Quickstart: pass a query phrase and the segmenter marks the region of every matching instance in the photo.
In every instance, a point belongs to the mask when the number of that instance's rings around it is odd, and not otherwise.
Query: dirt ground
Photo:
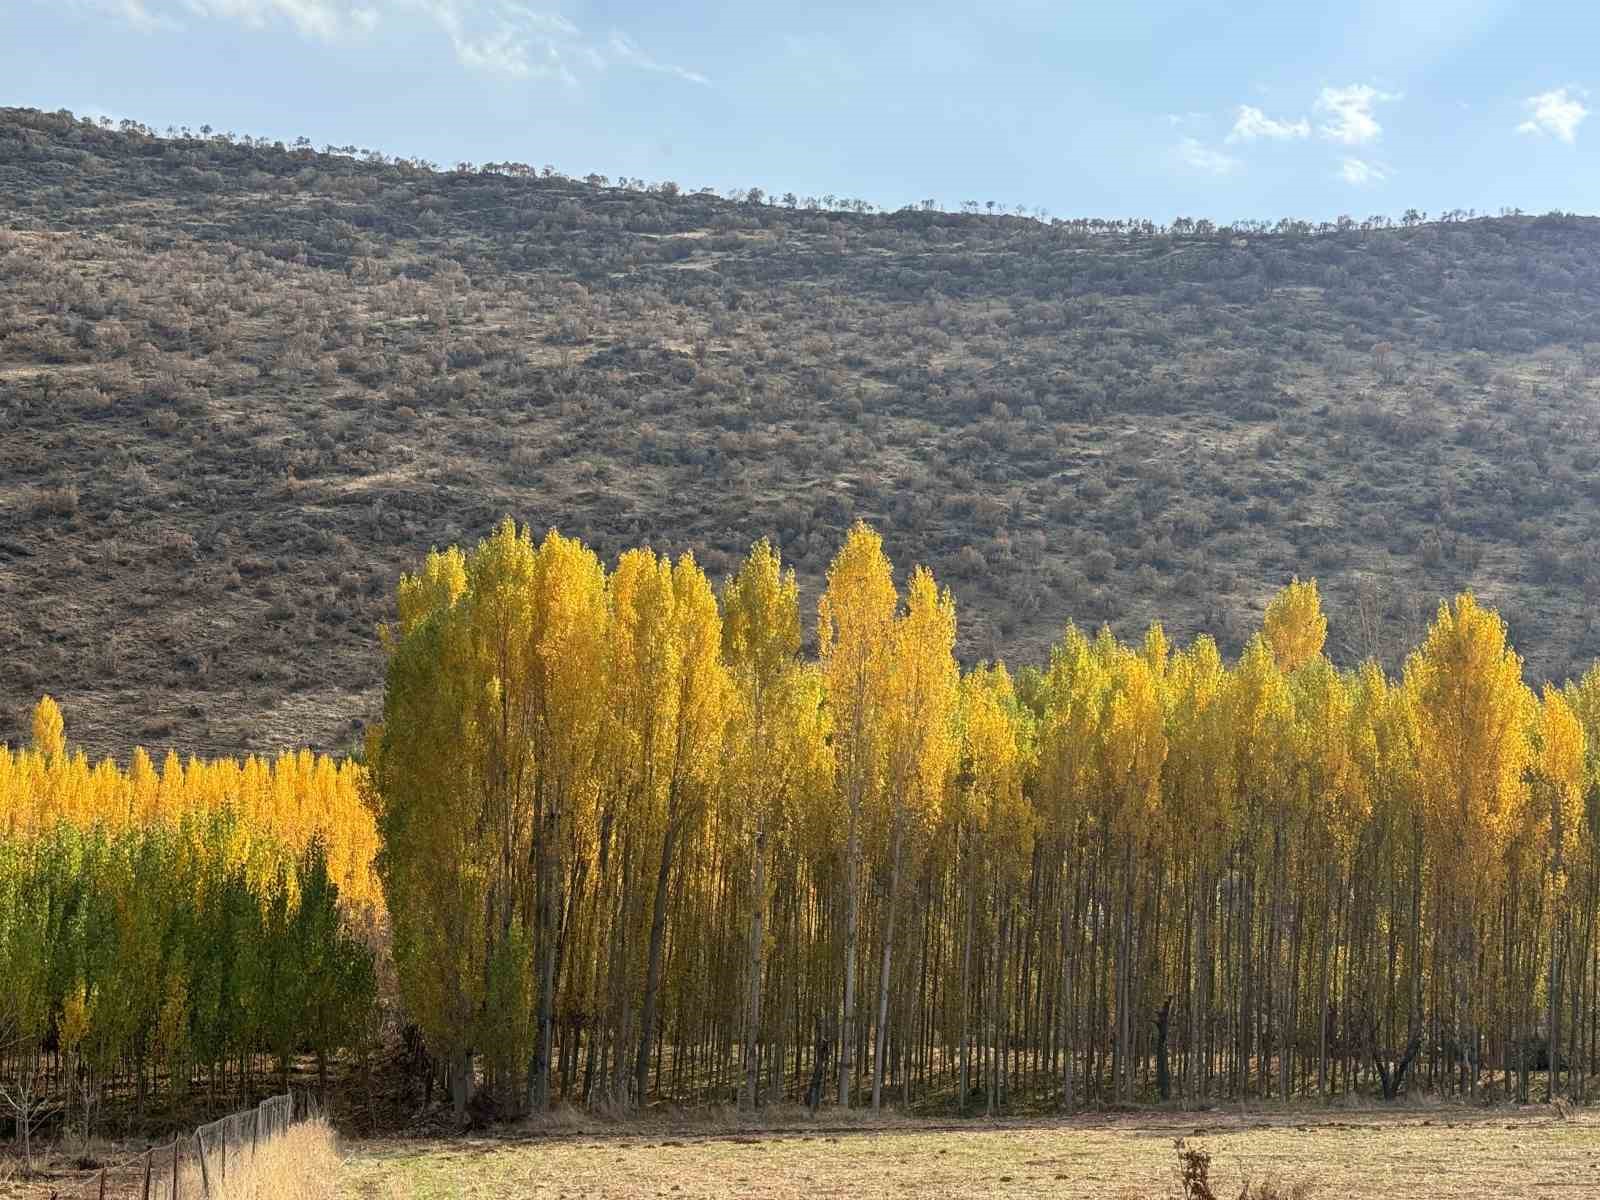
[[[522,1197],[618,1200],[647,1197],[757,1197],[775,1200],[826,1197],[1176,1197],[1175,1139],[1201,1145],[1214,1156],[1210,1179],[1218,1197],[1231,1200],[1245,1182],[1276,1181],[1284,1192],[1342,1200],[1527,1196],[1557,1198],[1600,1195],[1600,1112],[1565,1114],[1545,1107],[1490,1110],[1442,1106],[1403,1110],[1149,1113],[950,1125],[908,1122],[831,1124],[825,1114],[812,1126],[781,1116],[766,1129],[712,1121],[642,1132],[630,1126],[587,1126],[576,1118],[505,1136],[442,1141],[368,1141],[348,1145],[342,1194],[362,1200],[432,1200],[447,1197]]]

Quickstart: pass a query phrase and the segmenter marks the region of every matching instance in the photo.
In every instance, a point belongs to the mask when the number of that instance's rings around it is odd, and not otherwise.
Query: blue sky
[[[247,133],[371,147],[441,162],[507,160],[701,186],[860,197],[888,207],[929,197],[952,209],[967,199],[1047,209],[1052,215],[1313,219],[1450,208],[1600,211],[1600,122],[1588,119],[1600,92],[1600,3],[1497,0],[1351,0],[1324,6],[1280,0],[1142,0],[772,4],[682,0],[0,0],[0,102]]]

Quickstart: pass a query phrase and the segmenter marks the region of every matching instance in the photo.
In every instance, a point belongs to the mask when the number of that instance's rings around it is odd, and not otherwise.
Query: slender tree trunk
[[[1170,1072],[1168,1039],[1172,997],[1168,996],[1159,1012],[1155,1022],[1157,1036],[1156,1045],[1156,1066],[1158,1095],[1162,1101],[1170,1100]]]
[[[1062,900],[1062,993],[1060,1002],[1063,1050],[1062,1076],[1062,1104],[1069,1112],[1075,1105],[1076,1005],[1076,971],[1078,932],[1078,907],[1083,885],[1068,862],[1064,876],[1073,879],[1073,897],[1069,904],[1064,894]]]
[[[635,1102],[642,1108],[646,1103],[651,1048],[655,1033],[669,890],[670,871],[679,822],[675,802],[669,806],[669,813],[663,838],[654,897],[643,1002],[641,1009],[638,1048],[634,1068]]]
[[[971,1040],[970,1022],[971,1000],[971,968],[976,898],[975,880],[969,878],[966,898],[963,939],[962,982],[960,1032],[960,1052],[958,1110],[965,1113],[970,1090],[970,1062]],[[969,870],[969,877],[977,874]]]
[[[882,942],[882,952],[874,1062],[872,1108],[877,1112],[881,1107],[887,1037],[891,970],[897,900],[902,865],[903,821],[897,812],[894,822],[890,853],[891,858],[890,881],[886,904]]]
[[[454,1121],[457,1128],[465,1128],[467,1124],[467,1108],[473,1071],[473,1055],[470,1048],[460,1048],[451,1061],[451,1090]]]
[[[747,965],[747,988],[745,1022],[745,1071],[744,1102],[747,1108],[755,1108],[757,1100],[757,1080],[759,1061],[762,958],[766,888],[765,821],[763,816],[755,840],[755,857]]]
[[[849,1107],[856,1044],[856,966],[859,931],[860,821],[861,799],[859,785],[852,780],[851,806],[846,851],[846,895],[845,899],[843,1020],[839,1045],[838,1096],[840,1107]]]

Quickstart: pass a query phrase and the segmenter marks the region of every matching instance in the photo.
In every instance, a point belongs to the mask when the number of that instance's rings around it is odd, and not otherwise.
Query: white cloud
[[[200,20],[230,21],[257,30],[282,22],[308,40],[327,42],[358,39],[372,34],[390,15],[405,14],[428,21],[445,37],[458,62],[469,71],[514,79],[546,78],[577,86],[575,68],[598,74],[613,65],[665,74],[703,86],[711,82],[699,71],[657,58],[620,31],[603,38],[588,36],[561,12],[522,0],[66,0],[76,8],[111,14],[140,30],[181,29],[177,14]]]
[[[1550,135],[1567,144],[1574,144],[1578,127],[1590,112],[1579,97],[1588,95],[1583,90],[1561,87],[1526,99],[1522,106],[1530,113],[1529,118],[1517,126],[1517,133],[1541,136]]]
[[[185,6],[197,16],[214,19],[232,19],[253,28],[265,27],[272,18],[287,20],[304,37],[320,40],[333,40],[343,35],[355,22],[351,5],[330,0],[185,0]]]
[[[519,3],[503,3],[499,6],[502,13],[518,20],[527,28],[557,35],[576,37],[580,31],[573,23],[558,13],[541,11]]]
[[[501,29],[477,39],[460,36],[452,38],[459,62],[470,69],[519,77],[527,77],[531,72],[526,44],[511,29]]]
[[[1195,138],[1186,136],[1175,149],[1174,154],[1181,165],[1196,172],[1218,176],[1230,174],[1239,166],[1238,159],[1206,146]]]
[[[1328,118],[1319,127],[1319,133],[1326,139],[1348,145],[1361,145],[1377,139],[1383,130],[1373,114],[1373,109],[1379,103],[1400,99],[1398,95],[1382,92],[1368,85],[1355,84],[1343,88],[1324,87],[1314,105],[1315,110]]]
[[[1353,157],[1344,157],[1341,162],[1338,175],[1344,182],[1359,187],[1384,182],[1388,176],[1387,170],[1377,164]]]
[[[1235,122],[1226,139],[1229,143],[1258,140],[1263,138],[1279,141],[1308,138],[1310,133],[1310,122],[1303,117],[1297,121],[1278,120],[1267,116],[1261,109],[1242,104],[1238,109]]]
[[[676,65],[659,62],[643,52],[623,34],[612,32],[608,47],[616,61],[642,69],[671,74],[690,82],[705,85],[710,81],[702,74]]]
[[[105,13],[118,18],[139,32],[153,32],[159,30],[177,30],[182,28],[181,24],[165,14],[153,12],[145,0],[68,0],[69,6],[76,9]]]

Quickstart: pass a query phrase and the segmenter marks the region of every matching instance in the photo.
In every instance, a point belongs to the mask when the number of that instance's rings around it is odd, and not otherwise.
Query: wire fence
[[[265,1099],[253,1108],[237,1111],[178,1136],[168,1145],[151,1147],[139,1155],[98,1171],[87,1194],[102,1200],[203,1200],[224,1186],[230,1170],[239,1171],[251,1161],[259,1148],[287,1132],[294,1125],[317,1115],[316,1105],[308,1093],[300,1096],[290,1092]]]

